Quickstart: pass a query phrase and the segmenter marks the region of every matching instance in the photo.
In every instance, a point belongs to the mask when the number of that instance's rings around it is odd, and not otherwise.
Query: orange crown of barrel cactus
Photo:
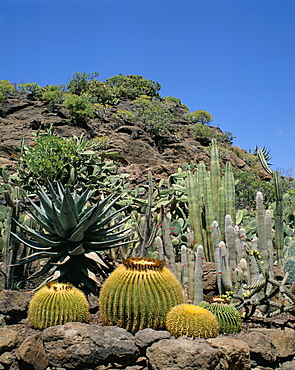
[[[128,331],[133,332],[146,328],[160,329],[165,326],[166,315],[173,306],[183,303],[183,292],[180,284],[172,272],[165,267],[163,261],[150,258],[129,258],[124,260],[122,265],[118,266],[114,272],[107,278],[102,287],[99,300],[100,313],[105,324],[118,326],[124,328]]]

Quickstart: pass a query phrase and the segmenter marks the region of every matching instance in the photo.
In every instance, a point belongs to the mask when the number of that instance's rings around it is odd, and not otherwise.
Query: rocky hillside
[[[126,99],[121,101],[115,106],[108,108],[103,115],[97,113],[88,123],[81,126],[70,124],[68,120],[70,115],[68,109],[64,105],[51,103],[47,101],[34,100],[31,93],[19,93],[15,94],[8,94],[5,100],[0,103],[0,167],[16,167],[18,154],[16,150],[24,137],[26,145],[31,145],[35,139],[32,132],[54,125],[57,135],[64,137],[70,137],[74,134],[78,136],[82,133],[89,139],[108,135],[110,139],[110,149],[118,151],[122,169],[136,179],[145,177],[148,171],[152,172],[155,177],[166,177],[175,172],[184,163],[193,161],[197,163],[204,161],[207,165],[209,161],[208,149],[209,141],[203,145],[196,140],[190,123],[185,117],[185,108],[181,105],[172,102],[170,110],[174,117],[174,121],[170,124],[172,129],[169,135],[155,137],[144,128],[139,119],[131,123],[125,121],[115,113],[119,111],[130,110],[133,101]],[[223,166],[226,161],[230,161],[235,169],[251,171],[249,158],[254,157],[242,149],[232,146],[227,139],[220,143],[221,151],[220,156]],[[255,167],[262,179],[268,179],[268,175],[256,161]],[[216,127],[214,131],[221,133],[220,129]]]

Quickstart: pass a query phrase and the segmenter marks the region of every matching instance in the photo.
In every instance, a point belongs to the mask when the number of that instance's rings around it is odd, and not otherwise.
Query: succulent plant
[[[130,243],[128,239],[130,235],[129,229],[119,229],[129,217],[121,218],[121,208],[115,211],[111,208],[118,199],[115,192],[92,206],[87,206],[92,193],[89,187],[81,196],[75,192],[71,194],[69,188],[65,188],[58,183],[58,194],[54,191],[53,186],[49,183],[50,198],[42,187],[38,187],[37,195],[40,201],[40,207],[29,199],[32,209],[30,216],[44,231],[36,231],[28,226],[17,224],[31,239],[12,233],[23,243],[31,248],[34,252],[18,262],[19,265],[42,259],[48,259],[43,267],[28,278],[38,277],[50,273],[49,277],[46,281],[58,280],[60,282],[69,282],[87,292],[97,293],[97,286],[99,282],[95,274],[98,273],[104,276],[109,272],[109,266],[103,261],[102,256],[103,250]]]
[[[216,316],[220,326],[220,333],[223,334],[235,333],[241,331],[242,322],[241,317],[237,309],[233,305],[222,303],[209,303],[202,301],[197,305],[204,308],[210,311]]]
[[[160,329],[165,326],[166,315],[173,306],[183,303],[183,292],[180,284],[171,271],[164,266],[164,262],[156,259],[148,258],[128,258],[123,260],[123,264],[119,265],[106,280],[101,289],[99,300],[100,313],[105,324],[118,326],[124,328],[128,331],[133,332],[146,328]]]
[[[50,326],[61,325],[67,322],[84,322],[88,319],[89,308],[87,300],[82,291],[76,288],[71,284],[67,283],[66,284],[50,282],[37,291],[30,302],[28,312],[28,317],[32,327],[42,330]]]
[[[184,335],[189,337],[196,338],[210,338],[215,337],[218,335],[220,327],[218,321],[216,317],[213,313],[206,309],[198,306],[187,304],[181,304],[176,306],[171,309],[167,316],[166,323],[166,328],[171,334],[177,338]]]

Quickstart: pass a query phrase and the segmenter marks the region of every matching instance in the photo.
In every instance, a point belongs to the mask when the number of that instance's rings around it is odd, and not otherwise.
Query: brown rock
[[[17,349],[16,354],[17,359],[26,366],[30,365],[34,370],[44,370],[47,368],[48,364],[46,353],[43,344],[40,333],[36,334],[36,335],[26,338],[19,348]]]
[[[2,314],[10,317],[10,323],[15,323],[19,321],[27,316],[27,311],[28,305],[32,297],[33,293],[31,292],[25,292],[9,290],[0,290],[0,314]]]
[[[250,349],[247,344],[240,340],[226,337],[216,338],[208,339],[207,342],[214,348],[218,348],[222,353],[223,357],[221,361],[224,370],[246,370],[251,368],[250,353]]]
[[[19,344],[20,340],[19,336],[17,332],[7,327],[1,327],[0,330],[0,354],[5,353],[3,352],[11,351]]]
[[[277,333],[272,334],[271,333],[270,338],[273,344],[276,348],[278,357],[282,358],[290,356],[295,354],[295,332],[294,330],[289,328],[285,328],[285,330],[277,330]]]

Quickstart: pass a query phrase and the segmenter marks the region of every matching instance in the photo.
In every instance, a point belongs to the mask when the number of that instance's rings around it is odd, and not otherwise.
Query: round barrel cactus
[[[177,338],[184,335],[189,337],[196,338],[212,338],[217,336],[219,332],[220,327],[217,319],[215,315],[206,309],[195,305],[187,304],[182,304],[174,307],[170,311],[167,316],[166,323],[166,328],[171,334]]]
[[[128,258],[124,260],[122,265],[118,266],[106,280],[101,289],[99,300],[100,313],[105,324],[118,326],[124,328],[128,331],[133,332],[146,328],[160,329],[165,326],[166,315],[173,306],[183,303],[183,292],[179,282],[169,269],[164,266],[164,262],[156,259],[148,258]]]
[[[83,292],[76,288],[72,284],[66,283],[62,283],[50,282],[37,291],[30,302],[28,312],[28,316],[31,326],[37,329],[44,329],[50,326],[61,325],[67,322],[84,322],[87,320],[89,312],[89,308],[87,300]]]
[[[242,320],[240,315],[238,311],[233,305],[221,303],[214,303],[210,304],[206,302],[202,301],[197,305],[204,308],[210,311],[216,316],[220,326],[220,333],[223,334],[235,333],[240,331],[242,324]]]

